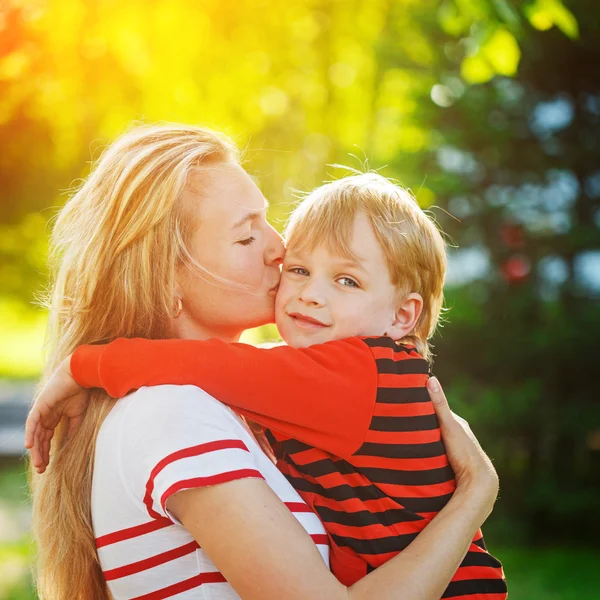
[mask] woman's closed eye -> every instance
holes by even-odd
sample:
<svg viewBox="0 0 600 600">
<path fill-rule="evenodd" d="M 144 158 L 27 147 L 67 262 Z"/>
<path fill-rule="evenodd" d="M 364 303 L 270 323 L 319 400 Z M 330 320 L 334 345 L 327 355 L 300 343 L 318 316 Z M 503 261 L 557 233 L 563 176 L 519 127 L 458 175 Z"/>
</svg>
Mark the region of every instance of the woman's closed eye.
<svg viewBox="0 0 600 600">
<path fill-rule="evenodd" d="M 243 245 L 243 246 L 247 246 L 251 244 L 255 241 L 256 238 L 254 236 L 250 236 L 250 237 L 238 241 L 237 243 Z"/>
</svg>

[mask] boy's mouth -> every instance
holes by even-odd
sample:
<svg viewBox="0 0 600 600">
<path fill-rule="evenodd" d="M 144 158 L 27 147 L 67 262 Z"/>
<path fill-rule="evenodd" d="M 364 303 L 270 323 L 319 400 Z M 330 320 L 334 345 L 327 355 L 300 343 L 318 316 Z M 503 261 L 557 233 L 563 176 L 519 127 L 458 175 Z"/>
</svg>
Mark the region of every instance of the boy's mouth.
<svg viewBox="0 0 600 600">
<path fill-rule="evenodd" d="M 300 327 L 308 329 L 318 329 L 328 327 L 330 326 L 314 318 L 304 314 L 295 312 L 293 313 L 288 313 L 288 317 L 289 317 Z"/>
</svg>

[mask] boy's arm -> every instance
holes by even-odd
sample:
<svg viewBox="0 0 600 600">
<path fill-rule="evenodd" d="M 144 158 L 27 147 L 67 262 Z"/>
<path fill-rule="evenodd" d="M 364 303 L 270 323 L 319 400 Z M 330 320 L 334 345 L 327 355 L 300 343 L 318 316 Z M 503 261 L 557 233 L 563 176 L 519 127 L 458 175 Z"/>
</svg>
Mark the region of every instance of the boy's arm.
<svg viewBox="0 0 600 600">
<path fill-rule="evenodd" d="M 76 381 L 85 387 L 103 387 L 112 397 L 121 397 L 140 386 L 166 384 L 197 385 L 241 414 L 267 427 L 340 456 L 348 456 L 360 446 L 369 427 L 377 393 L 377 369 L 374 356 L 367 344 L 357 337 L 299 349 L 283 346 L 264 349 L 245 344 L 230 344 L 214 339 L 204 341 L 192 340 L 156 340 L 120 338 L 105 346 L 82 346 L 72 355 L 71 370 Z"/>
</svg>

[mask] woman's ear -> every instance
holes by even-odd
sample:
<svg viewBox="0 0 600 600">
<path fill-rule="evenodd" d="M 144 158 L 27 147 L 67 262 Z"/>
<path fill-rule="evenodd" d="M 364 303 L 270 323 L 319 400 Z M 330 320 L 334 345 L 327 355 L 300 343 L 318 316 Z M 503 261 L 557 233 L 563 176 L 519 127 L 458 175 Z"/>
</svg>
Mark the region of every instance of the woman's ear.
<svg viewBox="0 0 600 600">
<path fill-rule="evenodd" d="M 420 294 L 412 292 L 405 296 L 395 313 L 394 318 L 387 330 L 386 335 L 390 337 L 395 341 L 399 340 L 408 335 L 414 330 L 423 308 L 423 300 Z"/>
<path fill-rule="evenodd" d="M 183 297 L 182 288 L 179 282 L 176 277 L 176 279 L 173 291 L 172 310 L 170 315 L 173 319 L 177 319 L 180 316 L 183 309 Z"/>
</svg>

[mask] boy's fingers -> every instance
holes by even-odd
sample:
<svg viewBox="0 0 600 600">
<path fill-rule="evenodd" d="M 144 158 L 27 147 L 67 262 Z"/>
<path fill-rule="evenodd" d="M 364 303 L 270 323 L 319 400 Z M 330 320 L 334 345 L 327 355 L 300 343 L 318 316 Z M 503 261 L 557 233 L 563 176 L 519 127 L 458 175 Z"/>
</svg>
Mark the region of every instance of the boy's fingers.
<svg viewBox="0 0 600 600">
<path fill-rule="evenodd" d="M 44 440 L 42 436 L 38 442 L 37 451 L 37 466 L 36 464 L 37 469 L 40 474 L 45 471 L 44 454 Z"/>
<path fill-rule="evenodd" d="M 43 473 L 47 462 L 44 457 L 46 452 L 46 433 L 41 427 L 36 432 L 31 451 L 31 460 L 33 465 L 39 473 Z"/>
<path fill-rule="evenodd" d="M 32 448 L 39 423 L 40 417 L 39 413 L 36 408 L 33 408 L 28 417 L 26 421 L 25 430 L 25 447 L 29 449 Z"/>
<path fill-rule="evenodd" d="M 37 451 L 38 457 L 38 468 L 42 466 L 43 466 L 44 460 L 44 453 L 45 439 L 44 432 L 42 431 L 39 439 Z"/>
<path fill-rule="evenodd" d="M 28 419 L 26 423 L 25 440 L 24 445 L 26 449 L 31 450 L 33 443 L 35 431 L 35 425 Z"/>
<path fill-rule="evenodd" d="M 49 454 L 51 438 L 47 438 L 45 439 L 43 456 L 44 463 L 43 464 L 44 468 L 48 465 L 49 461 Z"/>
<path fill-rule="evenodd" d="M 38 470 L 38 472 L 43 472 L 39 470 L 42 469 L 43 471 L 44 465 L 44 442 L 42 438 L 39 443 L 39 446 L 37 450 L 37 462 L 36 466 Z"/>
<path fill-rule="evenodd" d="M 40 456 L 39 452 L 40 444 L 39 436 L 36 436 L 33 446 L 31 450 L 31 460 L 34 467 L 38 469 L 40 465 Z"/>
</svg>

